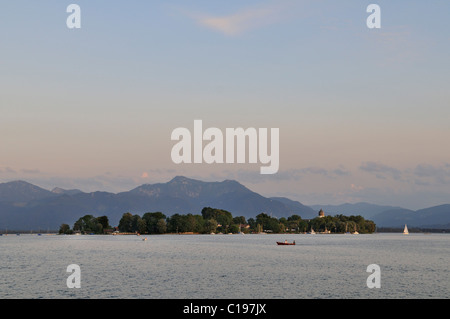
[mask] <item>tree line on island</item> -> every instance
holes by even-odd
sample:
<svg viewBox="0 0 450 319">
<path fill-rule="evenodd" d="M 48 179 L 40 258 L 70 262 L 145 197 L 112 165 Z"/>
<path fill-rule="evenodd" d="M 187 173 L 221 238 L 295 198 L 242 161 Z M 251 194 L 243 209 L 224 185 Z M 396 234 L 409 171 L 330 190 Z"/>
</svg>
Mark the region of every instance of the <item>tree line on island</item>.
<svg viewBox="0 0 450 319">
<path fill-rule="evenodd" d="M 142 216 L 128 212 L 123 214 L 117 227 L 112 227 L 107 216 L 95 217 L 91 215 L 86 215 L 78 219 L 71 229 L 68 224 L 61 224 L 59 234 L 72 234 L 76 233 L 89 234 L 131 233 L 146 234 L 189 233 L 205 234 L 218 233 L 279 233 L 305 233 L 313 230 L 320 233 L 343 233 L 356 231 L 361 234 L 374 232 L 376 227 L 375 223 L 360 216 L 346 216 L 342 215 L 330 216 L 320 216 L 313 219 L 303 219 L 295 214 L 287 218 L 283 217 L 278 219 L 265 213 L 260 213 L 254 218 L 247 219 L 243 216 L 233 217 L 231 213 L 225 210 L 208 207 L 204 207 L 200 214 L 175 214 L 168 217 L 161 212 L 146 212 Z"/>
</svg>

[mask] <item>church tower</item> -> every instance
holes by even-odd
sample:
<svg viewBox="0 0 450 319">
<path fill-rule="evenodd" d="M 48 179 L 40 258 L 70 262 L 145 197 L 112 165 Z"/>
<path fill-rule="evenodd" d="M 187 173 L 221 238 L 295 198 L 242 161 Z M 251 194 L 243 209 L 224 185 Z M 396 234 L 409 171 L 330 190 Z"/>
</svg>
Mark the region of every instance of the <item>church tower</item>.
<svg viewBox="0 0 450 319">
<path fill-rule="evenodd" d="M 325 214 L 323 210 L 321 209 L 318 214 L 318 217 L 321 218 L 325 217 Z"/>
</svg>

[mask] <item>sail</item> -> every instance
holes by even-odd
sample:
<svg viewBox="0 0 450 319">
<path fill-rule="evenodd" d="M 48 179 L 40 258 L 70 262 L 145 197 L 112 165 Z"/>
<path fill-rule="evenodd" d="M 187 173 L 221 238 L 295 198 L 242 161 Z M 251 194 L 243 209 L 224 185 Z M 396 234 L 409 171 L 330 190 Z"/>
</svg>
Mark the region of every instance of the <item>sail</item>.
<svg viewBox="0 0 450 319">
<path fill-rule="evenodd" d="M 409 232 L 406 223 L 404 229 L 403 234 L 409 234 Z"/>
</svg>

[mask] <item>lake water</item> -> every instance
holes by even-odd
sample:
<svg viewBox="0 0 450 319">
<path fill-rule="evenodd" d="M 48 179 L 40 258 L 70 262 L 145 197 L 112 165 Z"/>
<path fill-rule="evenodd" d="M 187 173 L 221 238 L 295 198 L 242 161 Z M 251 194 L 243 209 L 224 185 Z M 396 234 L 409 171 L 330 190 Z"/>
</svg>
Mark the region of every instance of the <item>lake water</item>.
<svg viewBox="0 0 450 319">
<path fill-rule="evenodd" d="M 12 235 L 0 237 L 0 299 L 70 298 L 173 299 L 187 298 L 216 299 L 278 299 L 331 298 L 335 299 L 370 298 L 450 298 L 450 234 L 420 234 L 318 235 L 180 235 L 138 236 L 89 236 Z M 69 264 L 78 264 L 81 270 L 81 289 L 68 289 L 66 282 L 70 274 L 66 270 Z M 378 264 L 381 270 L 381 288 L 368 289 L 366 282 L 369 274 L 366 267 L 371 264 Z M 277 246 L 275 241 L 296 241 L 296 246 Z"/>
</svg>

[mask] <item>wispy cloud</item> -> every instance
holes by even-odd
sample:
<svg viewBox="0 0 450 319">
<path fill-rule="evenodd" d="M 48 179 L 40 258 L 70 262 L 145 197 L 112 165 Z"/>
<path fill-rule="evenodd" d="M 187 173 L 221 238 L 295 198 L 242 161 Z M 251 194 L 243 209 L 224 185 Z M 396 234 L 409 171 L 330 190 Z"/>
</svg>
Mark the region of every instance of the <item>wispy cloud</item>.
<svg viewBox="0 0 450 319">
<path fill-rule="evenodd" d="M 381 163 L 371 162 L 364 162 L 360 167 L 361 170 L 371 173 L 375 174 L 376 177 L 380 179 L 386 179 L 387 177 L 391 177 L 395 180 L 399 180 L 402 176 L 402 172 L 400 170 L 393 167 L 388 166 Z"/>
<path fill-rule="evenodd" d="M 27 174 L 36 174 L 40 173 L 40 170 L 38 169 L 21 169 L 21 172 Z"/>
<path fill-rule="evenodd" d="M 419 164 L 414 170 L 414 174 L 421 179 L 416 180 L 416 184 L 429 185 L 429 182 L 432 182 L 442 184 L 448 184 L 450 181 L 450 164 L 446 163 L 440 166 L 436 166 L 429 164 Z"/>
<path fill-rule="evenodd" d="M 327 169 L 319 167 L 310 167 L 295 169 L 289 169 L 281 170 L 276 174 L 268 176 L 269 175 L 261 175 L 258 170 L 243 169 L 233 170 L 224 170 L 220 172 L 213 173 L 208 176 L 191 176 L 195 178 L 212 181 L 218 181 L 228 179 L 233 179 L 242 182 L 254 184 L 266 183 L 269 179 L 270 181 L 283 182 L 288 181 L 295 182 L 300 181 L 306 178 L 319 178 L 334 179 L 346 176 L 351 176 L 351 172 L 347 170 L 342 166 L 335 169 Z"/>
<path fill-rule="evenodd" d="M 215 15 L 207 13 L 194 13 L 190 12 L 186 14 L 196 21 L 200 25 L 205 27 L 222 33 L 229 36 L 235 36 L 254 29 L 281 21 L 286 15 L 288 13 L 294 2 L 290 1 L 278 1 L 276 2 L 270 2 L 251 7 L 243 8 L 231 14 L 225 15 Z"/>
</svg>

